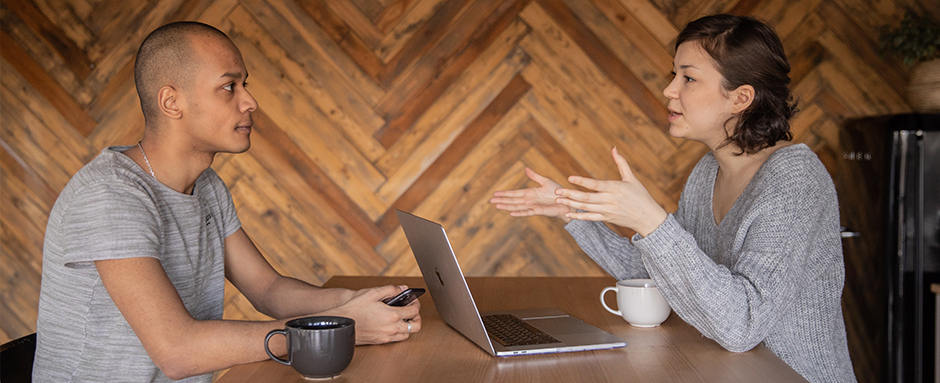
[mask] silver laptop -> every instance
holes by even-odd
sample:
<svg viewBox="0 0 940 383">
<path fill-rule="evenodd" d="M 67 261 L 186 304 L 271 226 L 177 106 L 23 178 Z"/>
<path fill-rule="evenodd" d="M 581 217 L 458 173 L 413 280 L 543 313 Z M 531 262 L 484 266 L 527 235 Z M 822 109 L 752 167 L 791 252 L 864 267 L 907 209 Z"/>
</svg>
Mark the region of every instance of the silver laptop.
<svg viewBox="0 0 940 383">
<path fill-rule="evenodd" d="M 557 309 L 534 309 L 479 313 L 443 227 L 439 224 L 399 210 L 397 214 L 440 316 L 448 324 L 483 349 L 493 355 L 502 356 L 566 352 L 615 348 L 626 346 L 626 342 L 611 334 L 588 324 Z"/>
</svg>

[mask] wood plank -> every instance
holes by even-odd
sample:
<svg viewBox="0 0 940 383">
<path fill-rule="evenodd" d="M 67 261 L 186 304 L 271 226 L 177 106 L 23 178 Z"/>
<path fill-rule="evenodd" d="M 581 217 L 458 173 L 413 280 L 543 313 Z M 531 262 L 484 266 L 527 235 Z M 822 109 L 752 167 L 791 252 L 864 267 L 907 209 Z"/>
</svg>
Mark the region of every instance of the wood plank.
<svg viewBox="0 0 940 383">
<path fill-rule="evenodd" d="M 374 77 L 379 73 L 384 65 L 382 61 L 373 53 L 372 48 L 377 42 L 368 40 L 350 30 L 346 23 L 327 8 L 321 0 L 299 1 L 297 5 L 319 24 L 325 34 L 337 43 L 365 72 Z"/>
<path fill-rule="evenodd" d="M 611 165 L 610 148 L 618 143 L 618 140 L 597 129 L 591 119 L 574 106 L 560 88 L 544 86 L 548 83 L 557 83 L 553 81 L 534 81 L 538 78 L 544 78 L 544 71 L 536 65 L 530 65 L 523 74 L 534 83 L 541 84 L 534 93 L 538 97 L 522 99 L 533 116 L 556 140 L 567 148 L 575 158 L 579 158 L 583 167 L 588 170 L 587 176 L 599 179 L 616 179 L 620 177 L 616 167 Z M 667 168 L 649 167 L 642 162 L 631 161 L 631 167 L 637 176 L 650 192 L 653 198 L 666 206 L 674 203 L 674 199 L 663 193 L 659 184 L 649 177 L 656 176 L 663 178 L 662 173 L 673 171 Z M 621 142 L 620 151 L 626 158 L 634 158 L 634 146 Z M 553 110 L 561 111 L 563 117 L 558 117 L 551 114 Z M 578 127 L 577 136 L 572 135 L 572 127 Z M 567 125 L 570 120 L 571 126 Z"/>
<path fill-rule="evenodd" d="M 567 35 L 577 42 L 580 47 L 615 84 L 642 110 L 646 112 L 647 117 L 655 126 L 662 127 L 668 126 L 666 119 L 668 112 L 659 97 L 646 89 L 638 79 L 616 57 L 584 24 L 580 22 L 570 10 L 565 7 L 561 0 L 538 0 L 538 4 L 560 25 Z"/>
<path fill-rule="evenodd" d="M 672 22 L 649 1 L 639 0 L 619 0 L 623 5 L 637 20 L 641 22 L 644 26 L 655 38 L 658 43 L 665 47 L 670 47 L 679 33 L 679 31 Z"/>
<path fill-rule="evenodd" d="M 361 154 L 307 99 L 291 96 L 300 93 L 290 82 L 281 80 L 282 76 L 262 57 L 247 55 L 246 64 L 254 69 L 252 77 L 267 85 L 252 91 L 267 116 L 285 131 L 305 152 L 314 162 L 320 165 L 330 178 L 342 186 L 364 211 L 371 216 L 379 216 L 387 206 L 373 195 L 373 191 L 385 182 L 385 177 L 373 167 L 370 161 Z M 254 49 L 249 47 L 246 52 Z"/>
<path fill-rule="evenodd" d="M 147 35 L 152 31 L 170 21 L 175 21 L 172 17 L 181 4 L 187 4 L 192 2 L 177 0 L 167 0 L 154 3 L 154 6 L 139 14 L 129 24 L 126 30 L 112 30 L 105 35 L 99 36 L 99 40 L 91 49 L 99 49 L 106 50 L 96 59 L 94 69 L 86 79 L 85 84 L 94 92 L 98 92 L 105 88 L 116 73 L 126 66 L 127 62 L 135 59 L 137 50 Z M 118 18 L 123 21 L 127 18 Z M 136 15 L 128 15 L 128 18 Z"/>
<path fill-rule="evenodd" d="M 399 16 L 399 20 L 394 26 L 388 25 L 392 28 L 382 40 L 373 47 L 376 55 L 383 63 L 388 64 L 408 45 L 410 40 L 416 38 L 421 39 L 429 37 L 423 31 L 439 29 L 439 25 L 445 24 L 462 9 L 461 3 L 443 8 L 449 2 L 442 0 L 418 0 L 407 13 Z M 426 26 L 431 21 L 432 25 Z"/>
<path fill-rule="evenodd" d="M 386 65 L 376 78 L 383 88 L 389 89 L 401 74 L 410 68 L 412 64 L 421 58 L 445 36 L 447 31 L 458 17 L 467 11 L 474 0 L 456 0 L 443 2 L 440 6 L 427 21 L 409 28 L 418 28 L 399 50 L 386 61 Z M 381 45 L 375 50 L 378 56 L 383 57 L 389 53 L 383 53 Z M 395 30 L 390 35 L 396 35 Z M 419 12 L 413 9 L 412 13 Z"/>
<path fill-rule="evenodd" d="M 534 34 L 526 37 L 521 44 L 533 57 L 536 64 L 575 101 L 577 106 L 586 111 L 586 114 L 607 139 L 609 146 L 630 146 L 630 151 L 623 151 L 624 156 L 632 163 L 640 165 L 636 169 L 641 178 L 651 175 L 653 169 L 658 169 L 659 160 L 667 157 L 674 151 L 672 140 L 666 137 L 660 129 L 652 125 L 641 115 L 637 115 L 636 107 L 614 87 L 598 78 L 596 74 L 582 72 L 589 63 L 577 59 L 571 60 L 572 51 L 555 55 L 540 36 Z M 657 185 L 661 185 L 667 180 L 657 180 Z M 616 102 L 610 103 L 610 98 Z"/>
<path fill-rule="evenodd" d="M 894 89 L 894 94 L 903 94 L 903 87 L 907 84 L 909 75 L 904 66 L 899 66 L 896 61 L 894 65 L 890 65 L 891 57 L 887 57 L 878 50 L 879 42 L 877 34 L 873 36 L 872 27 L 863 28 L 856 23 L 850 15 L 857 17 L 866 17 L 860 15 L 856 16 L 852 13 L 848 13 L 839 6 L 832 2 L 823 2 L 819 7 L 817 12 L 826 22 L 827 27 L 838 41 L 862 60 L 864 70 L 873 71 L 883 78 L 885 83 Z"/>
<path fill-rule="evenodd" d="M 674 48 L 669 44 L 660 44 L 652 33 L 644 27 L 643 23 L 619 1 L 615 0 L 591 0 L 602 14 L 606 16 L 609 20 L 635 48 L 641 56 L 645 58 L 655 67 L 665 71 L 672 66 Z M 632 65 L 632 60 L 621 59 L 625 64 Z M 622 57 L 621 49 L 614 49 L 615 53 Z M 661 91 L 665 87 L 655 89 Z"/>
<path fill-rule="evenodd" d="M 5 0 L 2 6 L 7 10 L 15 13 L 34 31 L 55 51 L 63 58 L 66 64 L 79 78 L 84 79 L 88 76 L 94 66 L 75 42 L 32 3 L 25 0 Z"/>
<path fill-rule="evenodd" d="M 384 147 L 371 137 L 375 127 L 384 122 L 372 113 L 361 114 L 345 110 L 339 101 L 313 78 L 303 64 L 296 61 L 289 52 L 282 48 L 272 36 L 266 32 L 244 8 L 239 7 L 231 13 L 230 18 L 234 24 L 239 26 L 236 38 L 241 37 L 250 42 L 273 65 L 282 71 L 299 90 L 310 98 L 330 121 L 347 133 L 352 141 L 366 157 L 373 161 L 384 153 Z"/>
<path fill-rule="evenodd" d="M 63 189 L 72 175 L 66 171 L 48 155 L 47 151 L 43 149 L 42 144 L 37 142 L 29 133 L 29 127 L 21 126 L 18 121 L 8 114 L 2 114 L 0 118 L 1 125 L 0 130 L 0 139 L 20 157 L 26 162 L 54 189 L 58 191 Z M 3 91 L 2 96 L 3 101 L 9 101 L 9 92 Z"/>
<path fill-rule="evenodd" d="M 12 39 L 16 41 L 20 48 L 27 52 L 30 57 L 47 72 L 48 76 L 58 81 L 60 86 L 81 104 L 85 104 L 91 101 L 94 95 L 57 52 L 52 49 L 23 22 L 16 14 L 10 11 L 0 3 L 0 30 L 10 35 Z M 0 44 L 0 52 L 4 51 L 6 44 Z"/>
<path fill-rule="evenodd" d="M 301 183 L 306 184 L 316 192 L 316 197 L 323 197 L 344 222 L 343 227 L 348 226 L 372 247 L 384 239 L 384 233 L 374 224 L 372 220 L 346 193 L 340 186 L 331 180 L 321 168 L 307 157 L 298 145 L 261 111 L 254 115 L 255 124 L 253 130 L 257 133 L 252 139 L 252 148 L 266 154 L 257 158 L 266 168 L 286 170 L 290 169 L 298 174 L 299 178 L 293 176 L 279 177 L 279 182 L 284 188 L 293 189 L 294 194 L 306 197 L 301 201 L 306 201 L 311 195 Z M 333 217 L 324 213 L 317 213 L 325 218 Z M 278 172 L 278 176 L 290 174 Z"/>
<path fill-rule="evenodd" d="M 272 5 L 264 0 L 246 0 L 242 3 L 254 16 L 260 25 L 264 26 L 276 40 L 314 75 L 318 82 L 335 94 L 343 96 L 336 98 L 349 113 L 371 114 L 370 107 L 383 97 L 385 92 L 346 55 L 303 11 L 290 2 L 276 2 Z"/>
<path fill-rule="evenodd" d="M 61 30 L 65 39 L 73 42 L 76 47 L 81 47 L 90 45 L 95 38 L 94 34 L 87 28 L 83 22 L 91 11 L 91 7 L 87 3 L 79 2 L 69 2 L 62 0 L 32 0 L 32 4 L 46 17 Z"/>
<path fill-rule="evenodd" d="M 466 44 L 445 62 L 440 65 L 443 69 L 411 96 L 397 95 L 390 91 L 388 97 L 397 96 L 401 102 L 396 103 L 397 112 L 390 115 L 390 121 L 374 135 L 387 147 L 392 146 L 420 115 L 425 113 L 431 105 L 465 73 L 472 74 L 478 72 L 467 69 L 475 62 L 500 55 L 500 52 L 507 51 L 517 44 L 522 35 L 528 31 L 526 26 L 515 18 L 525 3 L 521 2 L 503 3 L 512 7 L 498 9 L 489 20 L 493 23 L 483 28 L 478 29 Z M 406 100 L 410 107 L 402 108 Z"/>
<path fill-rule="evenodd" d="M 4 191 L 0 195 L 0 199 L 3 203 L 3 210 L 4 242 L 16 247 L 20 250 L 5 254 L 4 258 L 16 258 L 22 265 L 12 270 L 18 270 L 24 274 L 24 278 L 37 277 L 41 271 L 43 240 L 48 215 L 52 207 L 38 198 L 25 198 L 23 191 L 26 184 L 12 177 L 4 180 Z M 4 170 L 4 176 L 8 175 Z"/>
<path fill-rule="evenodd" d="M 349 0 L 330 0 L 324 4 L 337 14 L 355 33 L 359 37 L 369 46 L 374 46 L 382 39 L 384 34 L 371 21 L 371 16 L 364 15 L 358 7 Z M 308 2 L 301 1 L 297 3 L 302 5 Z"/>
<path fill-rule="evenodd" d="M 405 100 L 409 100 L 429 81 L 440 75 L 444 68 L 453 63 L 467 65 L 481 49 L 463 49 L 461 48 L 473 43 L 477 28 L 483 27 L 483 35 L 480 41 L 485 42 L 487 37 L 492 38 L 499 34 L 502 28 L 496 28 L 492 31 L 488 31 L 491 22 L 499 22 L 500 27 L 506 27 L 511 17 L 490 17 L 512 8 L 512 0 L 479 0 L 473 7 L 475 12 L 466 12 L 461 16 L 457 20 L 437 43 L 394 81 L 385 97 L 375 106 L 379 111 L 386 115 L 403 107 Z M 459 58 L 460 54 L 470 54 L 466 59 Z"/>
<path fill-rule="evenodd" d="M 267 34 L 252 34 L 249 39 L 237 36 L 232 40 L 245 47 L 241 49 L 251 58 L 245 61 L 254 65 L 249 70 L 265 71 L 258 74 L 276 73 L 287 80 L 269 78 L 262 81 L 275 81 L 271 84 L 281 84 L 289 82 L 291 86 L 283 87 L 285 104 L 301 103 L 310 105 L 310 111 L 298 109 L 317 121 L 315 126 L 322 127 L 328 139 L 338 139 L 343 141 L 340 145 L 346 145 L 345 140 L 356 148 L 343 148 L 357 151 L 369 161 L 374 161 L 385 154 L 385 148 L 372 135 L 373 130 L 369 125 L 368 118 L 356 118 L 356 113 L 348 113 L 339 106 L 330 92 L 315 85 L 315 81 L 309 77 L 297 63 L 290 59 L 282 49 L 275 44 L 263 44 L 272 42 Z M 240 12 L 234 12 L 237 21 L 244 21 L 243 25 L 254 25 L 246 20 L 239 20 Z M 256 41 L 262 44 L 252 44 Z"/>
<path fill-rule="evenodd" d="M 587 2 L 572 0 L 564 0 L 566 4 L 577 17 L 602 41 L 611 48 L 614 54 L 635 76 L 645 87 L 649 92 L 655 95 L 661 94 L 671 80 L 672 57 L 663 49 L 659 48 L 660 55 L 653 56 L 661 60 L 655 63 L 647 59 L 645 55 L 610 22 L 602 11 Z"/>
<path fill-rule="evenodd" d="M 532 130 L 527 123 L 531 117 L 519 104 L 512 107 L 469 153 L 466 159 L 457 164 L 444 181 L 425 198 L 416 210 L 417 214 L 437 214 L 442 225 L 447 225 L 455 229 L 463 229 L 462 225 L 469 220 L 476 221 L 476 219 L 465 214 L 469 207 L 480 201 L 488 201 L 493 191 L 492 186 L 505 170 L 506 165 L 516 162 L 528 149 L 531 145 L 529 138 L 532 134 Z"/>
<path fill-rule="evenodd" d="M 10 63 L 5 59 L 0 58 L 0 70 L 4 75 L 0 80 L 5 90 L 10 93 L 10 97 L 16 99 L 17 105 L 4 105 L 5 112 L 16 115 L 21 114 L 39 120 L 42 125 L 53 133 L 56 138 L 66 144 L 68 151 L 86 160 L 91 153 L 88 149 L 84 138 L 80 132 L 73 128 L 69 121 L 52 105 L 48 101 L 45 96 L 32 86 L 28 79 L 22 77 Z"/>
<path fill-rule="evenodd" d="M 272 257 L 277 257 L 281 263 L 296 262 L 294 267 L 284 268 L 289 273 L 300 273 L 305 269 L 299 268 L 306 262 L 310 271 L 320 273 L 320 277 L 337 274 L 360 275 L 373 275 L 379 273 L 386 265 L 385 261 L 369 247 L 332 225 L 315 213 L 324 210 L 306 211 L 307 204 L 300 203 L 298 199 L 276 186 L 276 181 L 251 155 L 233 157 L 232 164 L 241 168 L 250 177 L 244 177 L 234 188 L 247 197 L 245 200 L 255 204 L 253 211 L 261 216 L 262 220 L 253 220 L 257 225 L 256 229 L 260 230 L 261 226 L 285 236 L 284 240 L 274 241 L 263 241 L 269 246 L 297 246 L 295 250 L 268 254 Z M 355 258 L 344 256 L 336 256 L 340 254 L 356 254 Z M 295 251 L 304 247 L 306 251 Z M 265 238 L 274 238 L 272 234 Z"/>
<path fill-rule="evenodd" d="M 5 31 L 0 31 L 0 45 L 2 45 L 2 57 L 8 62 L 54 106 L 69 122 L 73 127 L 86 136 L 93 131 L 97 123 L 91 116 L 86 113 L 70 94 L 63 89 L 38 65 L 32 59 Z"/>
<path fill-rule="evenodd" d="M 852 73 L 853 84 L 859 87 L 866 97 L 866 103 L 877 106 L 877 110 L 882 114 L 905 113 L 909 110 L 907 103 L 899 93 L 891 86 L 887 78 L 882 77 L 883 72 L 879 72 L 871 66 L 866 58 L 857 56 L 855 50 L 844 44 L 843 40 L 830 31 L 826 31 L 818 36 L 817 41 L 831 53 L 832 62 L 837 63 L 846 73 Z"/>
<path fill-rule="evenodd" d="M 462 107 L 454 109 L 440 108 L 443 116 L 428 113 L 404 136 L 396 144 L 377 165 L 388 176 L 388 180 L 376 194 L 389 203 L 399 198 L 412 184 L 455 139 L 468 126 L 489 107 L 522 68 L 524 56 L 514 51 L 485 78 L 484 82 L 473 89 L 462 101 Z"/>
<path fill-rule="evenodd" d="M 391 0 L 386 6 L 373 20 L 374 24 L 383 32 L 388 33 L 390 29 L 394 26 L 418 4 L 419 0 Z"/>
<path fill-rule="evenodd" d="M 439 182 L 442 178 L 452 170 L 455 165 L 489 130 L 519 99 L 531 87 L 520 77 L 516 76 L 477 117 L 473 122 L 452 139 L 441 142 L 448 145 L 436 158 L 435 162 L 424 171 L 420 175 L 403 194 L 394 201 L 386 214 L 377 223 L 388 232 L 392 231 L 399 223 L 393 209 L 411 211 Z"/>
</svg>

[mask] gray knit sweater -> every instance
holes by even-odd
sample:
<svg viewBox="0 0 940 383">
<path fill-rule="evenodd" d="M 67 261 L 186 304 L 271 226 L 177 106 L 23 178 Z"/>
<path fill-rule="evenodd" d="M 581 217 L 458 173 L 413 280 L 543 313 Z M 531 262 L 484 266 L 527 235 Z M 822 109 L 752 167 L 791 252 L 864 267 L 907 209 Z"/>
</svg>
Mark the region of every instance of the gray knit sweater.
<svg viewBox="0 0 940 383">
<path fill-rule="evenodd" d="M 855 377 L 848 351 L 843 316 L 840 303 L 845 276 L 840 237 L 838 204 L 831 178 L 815 154 L 803 144 L 779 149 L 764 163 L 720 224 L 715 224 L 712 208 L 713 192 L 718 166 L 712 152 L 703 157 L 692 172 L 680 198 L 678 210 L 647 237 L 634 236 L 632 242 L 597 222 L 572 221 L 566 227 L 581 247 L 600 265 L 618 279 L 653 278 L 674 311 L 684 320 L 729 351 L 745 352 L 762 342 L 780 358 L 811 382 L 855 382 Z"/>
</svg>

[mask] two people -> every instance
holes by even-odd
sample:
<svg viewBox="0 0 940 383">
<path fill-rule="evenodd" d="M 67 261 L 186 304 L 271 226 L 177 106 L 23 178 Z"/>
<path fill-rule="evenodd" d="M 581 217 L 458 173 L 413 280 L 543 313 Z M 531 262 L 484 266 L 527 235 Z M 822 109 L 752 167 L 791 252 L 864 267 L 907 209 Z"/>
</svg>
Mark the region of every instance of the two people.
<svg viewBox="0 0 940 383">
<path fill-rule="evenodd" d="M 191 381 L 211 381 L 211 371 L 267 358 L 260 341 L 269 330 L 282 327 L 289 318 L 319 313 L 354 317 L 358 344 L 401 341 L 420 328 L 419 303 L 397 309 L 380 303 L 404 287 L 388 286 L 357 291 L 320 288 L 277 274 L 264 259 L 240 225 L 228 189 L 210 167 L 216 153 L 242 153 L 250 146 L 251 112 L 258 107 L 245 86 L 248 74 L 239 51 L 224 33 L 200 23 L 169 24 L 153 32 L 140 47 L 134 75 L 146 121 L 144 137 L 137 145 L 107 148 L 73 178 L 57 200 L 49 219 L 45 241 L 34 376 L 37 381 L 83 380 L 106 381 L 119 371 L 123 380 L 162 381 L 191 377 Z M 526 173 L 539 187 L 495 193 L 492 203 L 516 216 L 546 215 L 566 220 L 566 228 L 589 255 L 617 279 L 652 277 L 678 315 L 730 351 L 745 351 L 762 342 L 809 381 L 854 381 L 840 305 L 844 277 L 837 202 L 832 182 L 820 161 L 805 145 L 792 145 L 788 122 L 795 110 L 787 85 L 789 66 L 778 37 L 768 26 L 749 18 L 721 15 L 695 20 L 677 37 L 674 79 L 663 92 L 668 100 L 670 134 L 703 143 L 712 150 L 698 162 L 685 186 L 676 213 L 666 213 L 650 196 L 615 148 L 611 153 L 623 179 L 601 180 L 572 176 L 569 181 L 590 191 L 565 189 L 527 168 Z M 271 322 L 222 321 L 223 284 L 226 277 L 263 313 L 279 319 Z M 629 240 L 611 232 L 603 221 L 634 229 L 638 234 Z M 283 341 L 273 347 L 285 353 Z"/>
<path fill-rule="evenodd" d="M 682 192 L 676 212 L 669 214 L 656 203 L 615 147 L 611 153 L 622 179 L 600 180 L 572 175 L 567 181 L 586 190 L 567 189 L 529 169 L 524 170 L 538 187 L 496 192 L 490 202 L 518 217 L 537 215 L 560 218 L 581 248 L 609 273 L 619 279 L 652 278 L 674 310 L 684 320 L 730 351 L 743 352 L 763 343 L 810 382 L 855 382 L 840 302 L 845 276 L 840 237 L 838 202 L 831 178 L 815 154 L 807 146 L 790 142 L 789 120 L 796 110 L 788 85 L 790 68 L 780 40 L 771 28 L 752 18 L 718 14 L 693 21 L 677 37 L 673 79 L 663 92 L 668 101 L 669 134 L 705 144 L 710 150 L 695 166 Z M 626 239 L 610 230 L 603 221 L 634 230 L 637 235 Z"/>
</svg>

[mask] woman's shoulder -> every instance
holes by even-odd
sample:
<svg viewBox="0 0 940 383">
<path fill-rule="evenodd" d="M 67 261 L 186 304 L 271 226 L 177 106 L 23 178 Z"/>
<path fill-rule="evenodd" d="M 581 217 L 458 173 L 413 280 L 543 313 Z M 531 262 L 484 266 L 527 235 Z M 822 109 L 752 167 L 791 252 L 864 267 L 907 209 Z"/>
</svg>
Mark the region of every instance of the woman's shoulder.
<svg viewBox="0 0 940 383">
<path fill-rule="evenodd" d="M 767 188 L 779 190 L 810 189 L 820 192 L 827 192 L 833 188 L 831 176 L 817 155 L 807 146 L 801 143 L 787 146 L 779 149 L 769 156 L 756 175 L 752 183 L 759 185 L 763 185 Z"/>
<path fill-rule="evenodd" d="M 811 175 L 823 173 L 828 176 L 827 170 L 817 155 L 805 144 L 799 143 L 780 148 L 770 155 L 763 165 L 761 170 L 783 177 L 790 176 L 800 178 Z"/>
</svg>

